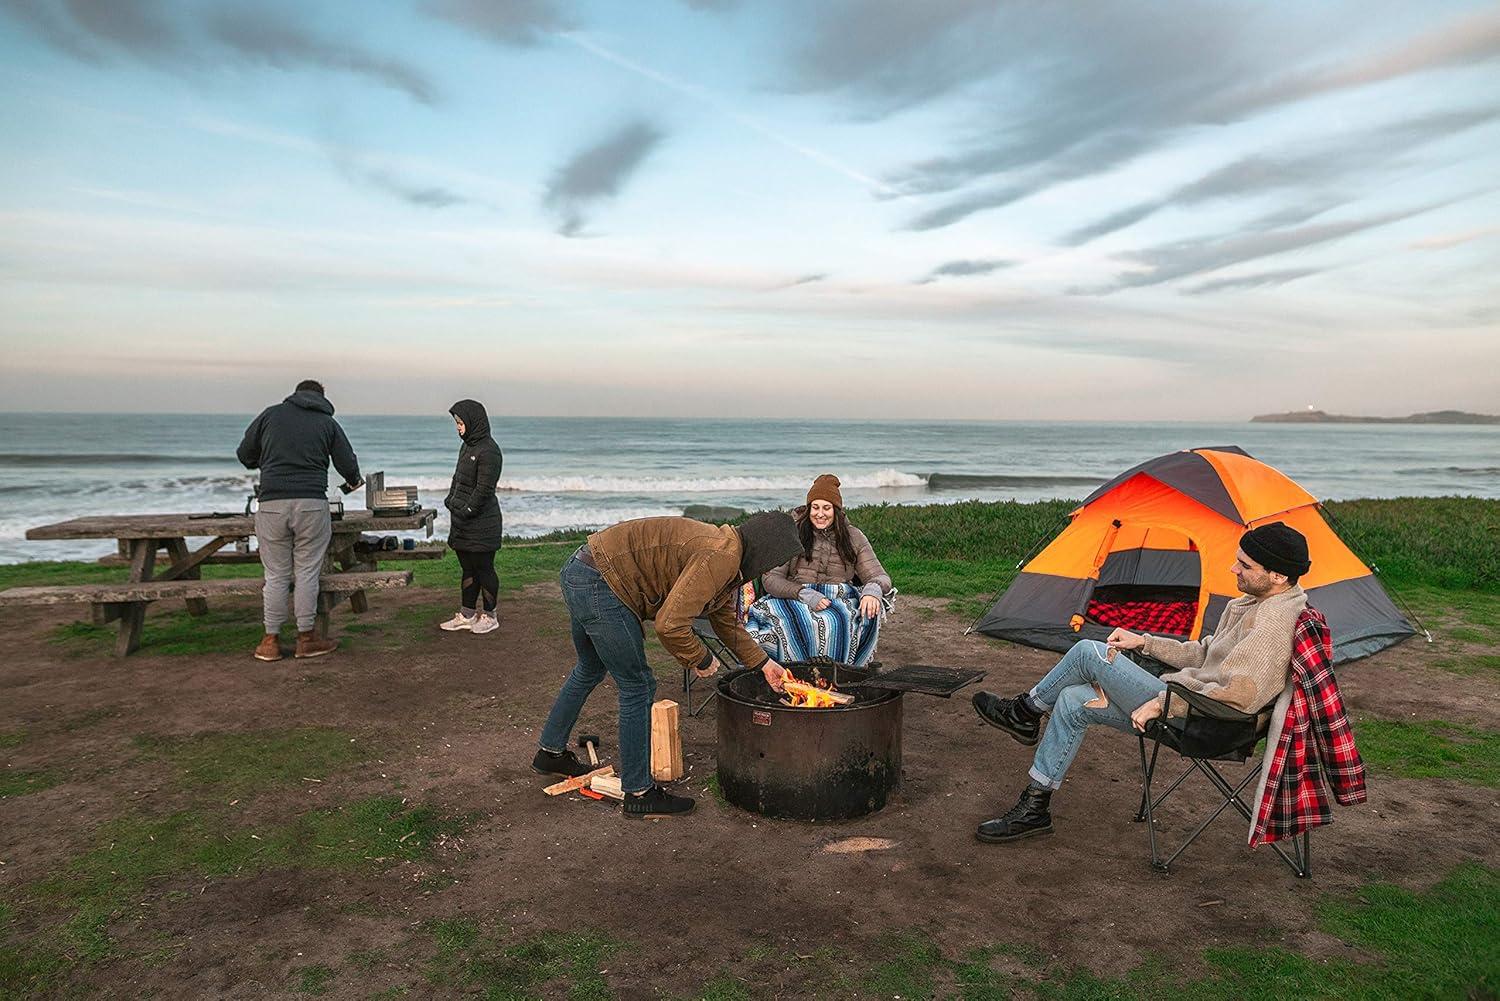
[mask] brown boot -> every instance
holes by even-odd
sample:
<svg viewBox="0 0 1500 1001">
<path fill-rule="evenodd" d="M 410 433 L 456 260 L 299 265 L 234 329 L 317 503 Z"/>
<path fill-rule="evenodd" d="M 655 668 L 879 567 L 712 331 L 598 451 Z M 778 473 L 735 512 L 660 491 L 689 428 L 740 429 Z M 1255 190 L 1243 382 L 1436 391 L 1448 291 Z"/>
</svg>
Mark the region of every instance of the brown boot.
<svg viewBox="0 0 1500 1001">
<path fill-rule="evenodd" d="M 256 648 L 254 654 L 255 659 L 262 661 L 273 662 L 282 659 L 282 653 L 277 634 L 266 634 Z"/>
<path fill-rule="evenodd" d="M 338 648 L 338 641 L 331 639 L 318 639 L 313 631 L 299 632 L 294 656 L 299 659 L 317 657 L 332 653 Z"/>
</svg>

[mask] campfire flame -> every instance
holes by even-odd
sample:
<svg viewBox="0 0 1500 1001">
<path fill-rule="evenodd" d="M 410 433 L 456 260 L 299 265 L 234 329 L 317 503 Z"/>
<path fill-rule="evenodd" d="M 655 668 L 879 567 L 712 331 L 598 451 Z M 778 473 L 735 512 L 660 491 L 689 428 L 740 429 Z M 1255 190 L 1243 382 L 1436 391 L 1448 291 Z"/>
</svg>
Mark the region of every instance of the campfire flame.
<svg viewBox="0 0 1500 1001">
<path fill-rule="evenodd" d="M 793 680 L 784 680 L 784 689 L 790 701 L 784 700 L 789 706 L 808 708 L 833 708 L 840 702 L 831 696 L 835 690 L 820 678 L 820 685 L 815 685 Z"/>
</svg>

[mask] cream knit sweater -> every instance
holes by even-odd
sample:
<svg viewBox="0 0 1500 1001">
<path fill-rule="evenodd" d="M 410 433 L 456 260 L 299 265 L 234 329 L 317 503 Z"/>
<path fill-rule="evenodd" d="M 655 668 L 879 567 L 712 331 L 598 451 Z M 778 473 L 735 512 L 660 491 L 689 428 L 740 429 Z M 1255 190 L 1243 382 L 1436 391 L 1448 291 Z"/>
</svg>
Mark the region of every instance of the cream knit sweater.
<svg viewBox="0 0 1500 1001">
<path fill-rule="evenodd" d="M 1175 682 L 1246 713 L 1256 713 L 1274 701 L 1285 686 L 1296 622 L 1308 599 L 1300 586 L 1294 586 L 1281 593 L 1261 600 L 1245 595 L 1228 603 L 1213 634 L 1196 641 L 1178 641 L 1147 635 L 1142 652 L 1178 670 L 1160 676 L 1163 682 Z M 1168 715 L 1178 715 L 1180 700 L 1174 700 Z"/>
</svg>

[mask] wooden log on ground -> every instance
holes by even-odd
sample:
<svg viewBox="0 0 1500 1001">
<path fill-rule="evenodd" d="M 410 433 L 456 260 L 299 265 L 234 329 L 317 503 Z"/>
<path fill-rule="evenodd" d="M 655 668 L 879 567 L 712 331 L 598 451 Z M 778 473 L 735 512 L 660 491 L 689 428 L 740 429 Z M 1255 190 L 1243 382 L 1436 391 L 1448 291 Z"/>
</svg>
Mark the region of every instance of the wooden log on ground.
<svg viewBox="0 0 1500 1001">
<path fill-rule="evenodd" d="M 675 781 L 685 776 L 685 771 L 679 726 L 679 708 L 676 702 L 669 700 L 660 700 L 652 705 L 651 728 L 651 770 L 653 779 L 659 782 Z"/>
<path fill-rule="evenodd" d="M 555 796 L 576 791 L 589 785 L 590 781 L 600 775 L 614 775 L 613 765 L 608 765 L 582 775 L 569 778 L 546 787 L 543 791 L 550 796 Z"/>
<path fill-rule="evenodd" d="M 589 788 L 607 797 L 621 802 L 624 797 L 621 778 L 614 775 L 597 775 L 590 781 Z"/>
</svg>

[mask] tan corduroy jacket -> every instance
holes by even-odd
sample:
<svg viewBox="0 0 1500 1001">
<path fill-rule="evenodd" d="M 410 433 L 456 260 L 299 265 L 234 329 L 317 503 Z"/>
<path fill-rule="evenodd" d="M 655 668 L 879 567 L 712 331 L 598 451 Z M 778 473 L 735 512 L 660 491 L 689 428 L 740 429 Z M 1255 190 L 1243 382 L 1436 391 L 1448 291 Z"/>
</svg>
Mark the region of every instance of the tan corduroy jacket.
<svg viewBox="0 0 1500 1001">
<path fill-rule="evenodd" d="M 664 649 L 686 668 L 703 668 L 713 656 L 691 630 L 694 618 L 703 617 L 709 620 L 716 636 L 729 647 L 744 666 L 759 669 L 769 658 L 737 621 L 736 596 L 740 581 L 741 541 L 734 527 L 711 525 L 683 517 L 654 517 L 623 522 L 589 536 L 588 545 L 600 574 L 617 597 L 643 621 L 652 620 Z"/>
<path fill-rule="evenodd" d="M 1177 670 L 1161 675 L 1161 681 L 1176 682 L 1245 713 L 1255 714 L 1275 700 L 1286 684 L 1296 621 L 1307 604 L 1307 596 L 1299 585 L 1263 600 L 1244 595 L 1227 603 L 1214 633 L 1197 641 L 1178 641 L 1146 634 L 1143 652 Z M 1179 699 L 1173 699 L 1168 715 L 1180 715 Z"/>
</svg>

